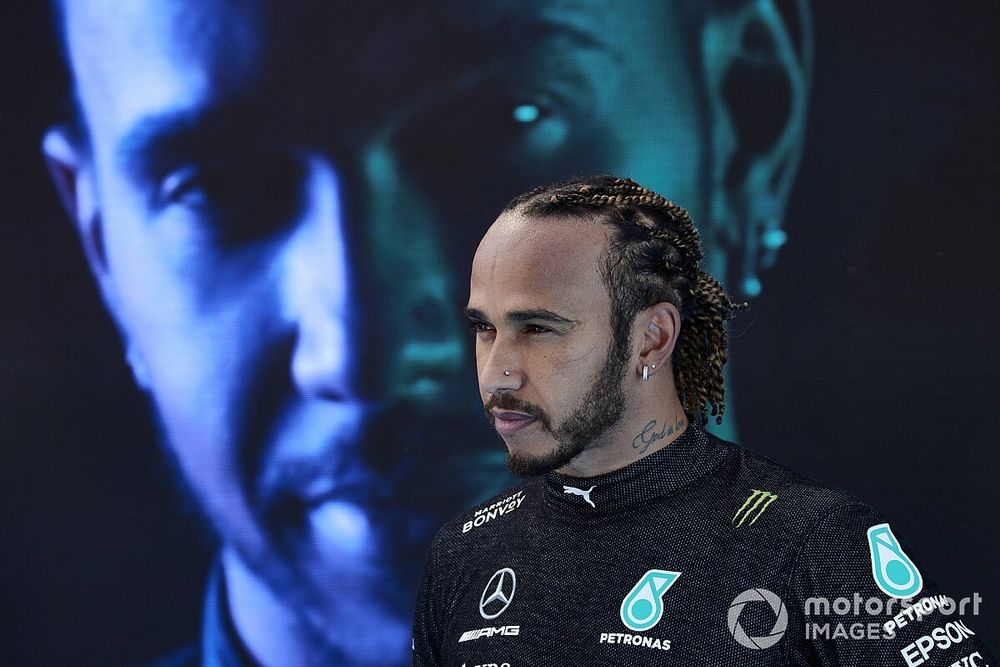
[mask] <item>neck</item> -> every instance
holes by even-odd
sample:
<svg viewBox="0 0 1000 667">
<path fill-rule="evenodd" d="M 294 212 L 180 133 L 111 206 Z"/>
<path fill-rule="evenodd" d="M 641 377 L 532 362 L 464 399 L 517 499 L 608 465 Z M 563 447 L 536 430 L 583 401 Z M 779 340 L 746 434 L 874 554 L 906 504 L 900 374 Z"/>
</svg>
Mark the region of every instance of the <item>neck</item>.
<svg viewBox="0 0 1000 667">
<path fill-rule="evenodd" d="M 590 477 L 614 471 L 666 447 L 688 429 L 688 419 L 684 412 L 671 379 L 659 387 L 652 382 L 639 384 L 631 396 L 630 406 L 620 422 L 605 433 L 568 464 L 556 472 L 573 477 Z"/>
<path fill-rule="evenodd" d="M 265 579 L 246 563 L 234 549 L 227 547 L 222 552 L 223 575 L 227 594 L 228 612 L 240 640 L 257 662 L 265 667 L 315 667 L 333 664 L 356 667 L 403 663 L 410 658 L 412 632 L 409 615 L 412 602 L 405 612 L 393 605 L 376 585 L 391 577 L 392 573 L 362 563 L 354 573 L 330 573 L 342 586 L 329 588 L 319 602 L 310 602 L 301 591 L 296 595 L 294 581 L 276 584 Z"/>
<path fill-rule="evenodd" d="M 238 635 L 243 643 L 256 660 L 265 667 L 281 665 L 291 667 L 308 667 L 317 663 L 310 655 L 311 645 L 295 615 L 274 595 L 269 586 L 250 570 L 239 555 L 229 547 L 222 552 L 223 575 L 227 593 L 228 611 Z"/>
</svg>

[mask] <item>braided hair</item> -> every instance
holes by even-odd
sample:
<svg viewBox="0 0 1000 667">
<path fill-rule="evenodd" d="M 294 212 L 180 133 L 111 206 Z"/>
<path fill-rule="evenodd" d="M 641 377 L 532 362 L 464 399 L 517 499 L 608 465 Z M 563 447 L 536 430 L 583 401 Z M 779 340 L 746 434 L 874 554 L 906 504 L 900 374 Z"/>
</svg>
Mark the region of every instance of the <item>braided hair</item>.
<svg viewBox="0 0 1000 667">
<path fill-rule="evenodd" d="M 704 255 L 694 223 L 686 211 L 671 201 L 629 179 L 609 176 L 590 176 L 540 187 L 515 197 L 504 209 L 535 217 L 575 217 L 603 222 L 614 230 L 602 261 L 601 274 L 611 298 L 613 342 L 623 351 L 630 345 L 632 324 L 640 311 L 663 300 L 676 306 L 681 314 L 682 327 L 672 363 L 675 383 L 683 410 L 704 426 L 710 412 L 720 424 L 725 411 L 723 367 L 727 360 L 728 335 L 724 324 L 748 304 L 734 304 L 721 285 L 699 266 Z"/>
</svg>

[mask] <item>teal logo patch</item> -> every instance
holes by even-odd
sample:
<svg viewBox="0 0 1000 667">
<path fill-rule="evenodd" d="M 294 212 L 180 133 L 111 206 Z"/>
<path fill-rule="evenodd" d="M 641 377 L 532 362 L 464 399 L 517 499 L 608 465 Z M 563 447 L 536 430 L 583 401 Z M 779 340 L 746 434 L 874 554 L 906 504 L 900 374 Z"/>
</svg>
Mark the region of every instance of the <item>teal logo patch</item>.
<svg viewBox="0 0 1000 667">
<path fill-rule="evenodd" d="M 621 619 L 628 628 L 634 631 L 644 631 L 656 625 L 660 620 L 663 614 L 663 608 L 662 597 L 682 573 L 678 572 L 650 569 L 642 577 L 625 597 L 621 605 L 620 613 Z"/>
<path fill-rule="evenodd" d="M 914 564 L 904 552 L 888 524 L 885 523 L 870 527 L 867 531 L 872 563 L 872 571 L 875 582 L 884 593 L 892 597 L 901 598 L 909 598 L 919 593 L 923 584 L 921 574 Z"/>
</svg>

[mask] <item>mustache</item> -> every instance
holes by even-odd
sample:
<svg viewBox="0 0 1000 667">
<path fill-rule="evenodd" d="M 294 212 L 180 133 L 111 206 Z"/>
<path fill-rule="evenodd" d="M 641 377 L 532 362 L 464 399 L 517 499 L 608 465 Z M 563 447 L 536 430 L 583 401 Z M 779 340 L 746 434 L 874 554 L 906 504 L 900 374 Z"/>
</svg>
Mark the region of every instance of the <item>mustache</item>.
<svg viewBox="0 0 1000 667">
<path fill-rule="evenodd" d="M 506 393 L 494 393 L 486 402 L 483 407 L 487 418 L 491 425 L 495 425 L 495 416 L 491 413 L 493 409 L 514 411 L 527 414 L 536 419 L 546 431 L 552 432 L 551 420 L 548 414 L 539 406 Z"/>
</svg>

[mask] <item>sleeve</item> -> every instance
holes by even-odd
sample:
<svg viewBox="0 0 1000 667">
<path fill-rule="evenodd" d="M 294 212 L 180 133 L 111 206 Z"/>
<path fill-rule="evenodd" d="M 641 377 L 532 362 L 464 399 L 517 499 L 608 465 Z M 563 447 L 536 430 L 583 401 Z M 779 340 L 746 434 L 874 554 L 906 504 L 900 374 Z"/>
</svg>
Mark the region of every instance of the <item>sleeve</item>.
<svg viewBox="0 0 1000 667">
<path fill-rule="evenodd" d="M 442 664 L 441 651 L 441 614 L 440 593 L 435 584 L 438 575 L 436 571 L 438 535 L 435 539 L 427 556 L 417 595 L 414 617 L 412 646 L 414 667 L 436 667 Z"/>
<path fill-rule="evenodd" d="M 833 666 L 974 667 L 1000 667 L 993 655 L 983 646 L 974 629 L 980 600 L 950 598 L 925 576 L 905 546 L 899 542 L 890 525 L 871 508 L 858 502 L 835 508 L 816 524 L 800 549 L 788 583 L 789 628 L 793 641 L 788 642 L 789 664 Z"/>
</svg>

